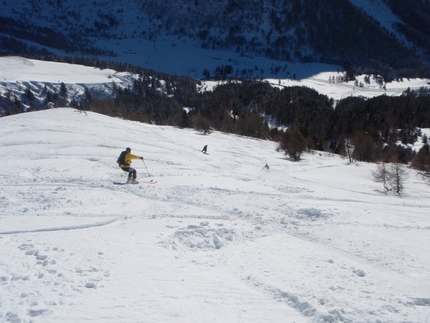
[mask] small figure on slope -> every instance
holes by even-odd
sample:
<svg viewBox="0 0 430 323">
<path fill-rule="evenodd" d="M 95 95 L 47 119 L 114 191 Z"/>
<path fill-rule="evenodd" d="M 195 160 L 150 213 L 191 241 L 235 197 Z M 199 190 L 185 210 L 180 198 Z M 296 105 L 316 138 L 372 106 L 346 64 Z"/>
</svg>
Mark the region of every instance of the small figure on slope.
<svg viewBox="0 0 430 323">
<path fill-rule="evenodd" d="M 202 152 L 206 154 L 207 152 L 207 145 L 205 145 L 202 150 Z"/>
<path fill-rule="evenodd" d="M 270 168 L 266 162 L 265 166 L 263 166 L 262 170 L 263 172 L 263 170 L 268 171 Z"/>
<path fill-rule="evenodd" d="M 119 166 L 123 171 L 128 172 L 127 184 L 138 184 L 137 177 L 137 173 L 135 169 L 131 167 L 131 163 L 133 159 L 139 159 L 143 160 L 143 157 L 131 154 L 131 148 L 127 147 L 125 151 L 122 151 L 117 161 L 119 165 Z"/>
</svg>

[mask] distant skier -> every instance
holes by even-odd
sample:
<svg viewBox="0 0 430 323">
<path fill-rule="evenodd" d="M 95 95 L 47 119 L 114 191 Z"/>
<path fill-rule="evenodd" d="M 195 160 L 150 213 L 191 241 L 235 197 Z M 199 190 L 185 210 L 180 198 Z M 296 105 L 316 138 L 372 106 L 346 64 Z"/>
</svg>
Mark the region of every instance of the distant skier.
<svg viewBox="0 0 430 323">
<path fill-rule="evenodd" d="M 131 167 L 131 163 L 133 159 L 138 159 L 143 160 L 144 158 L 143 157 L 131 154 L 131 148 L 127 147 L 125 151 L 122 151 L 117 161 L 119 165 L 119 166 L 123 171 L 128 172 L 127 184 L 138 184 L 137 177 L 137 173 L 135 169 Z"/>
<path fill-rule="evenodd" d="M 264 170 L 268 171 L 270 168 L 266 162 L 265 166 L 263 166 L 262 171 Z"/>
<path fill-rule="evenodd" d="M 207 145 L 205 145 L 202 150 L 202 152 L 206 154 L 207 152 Z"/>
</svg>

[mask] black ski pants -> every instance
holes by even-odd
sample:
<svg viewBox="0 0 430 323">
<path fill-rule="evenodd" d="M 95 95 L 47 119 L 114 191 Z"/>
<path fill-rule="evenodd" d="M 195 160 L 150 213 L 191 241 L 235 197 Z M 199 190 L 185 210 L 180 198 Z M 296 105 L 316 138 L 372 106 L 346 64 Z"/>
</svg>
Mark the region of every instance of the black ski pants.
<svg viewBox="0 0 430 323">
<path fill-rule="evenodd" d="M 137 173 L 135 169 L 131 167 L 123 167 L 125 168 L 120 168 L 124 171 L 129 173 L 128 176 L 129 180 L 131 178 L 136 179 L 137 175 Z"/>
</svg>

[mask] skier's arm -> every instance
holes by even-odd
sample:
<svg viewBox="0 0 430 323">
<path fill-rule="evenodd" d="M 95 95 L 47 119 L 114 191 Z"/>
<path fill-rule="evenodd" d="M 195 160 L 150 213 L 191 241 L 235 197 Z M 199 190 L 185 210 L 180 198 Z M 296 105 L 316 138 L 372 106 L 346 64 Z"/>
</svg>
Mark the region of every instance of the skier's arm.
<svg viewBox="0 0 430 323">
<path fill-rule="evenodd" d="M 130 153 L 128 157 L 131 159 L 143 159 L 143 157 L 131 154 Z"/>
</svg>

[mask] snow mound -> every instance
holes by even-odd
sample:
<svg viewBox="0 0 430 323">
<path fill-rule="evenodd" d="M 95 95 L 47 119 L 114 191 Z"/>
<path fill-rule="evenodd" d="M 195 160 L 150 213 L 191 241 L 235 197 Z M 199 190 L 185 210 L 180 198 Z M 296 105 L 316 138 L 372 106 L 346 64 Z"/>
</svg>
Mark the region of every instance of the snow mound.
<svg viewBox="0 0 430 323">
<path fill-rule="evenodd" d="M 179 229 L 165 240 L 162 243 L 163 246 L 176 250 L 180 248 L 192 249 L 197 250 L 220 249 L 232 241 L 237 234 L 234 229 L 229 229 L 221 227 L 210 227 L 209 222 L 202 222 L 198 225 L 189 225 L 186 227 Z M 218 224 L 218 226 L 222 226 L 222 224 Z"/>
</svg>

